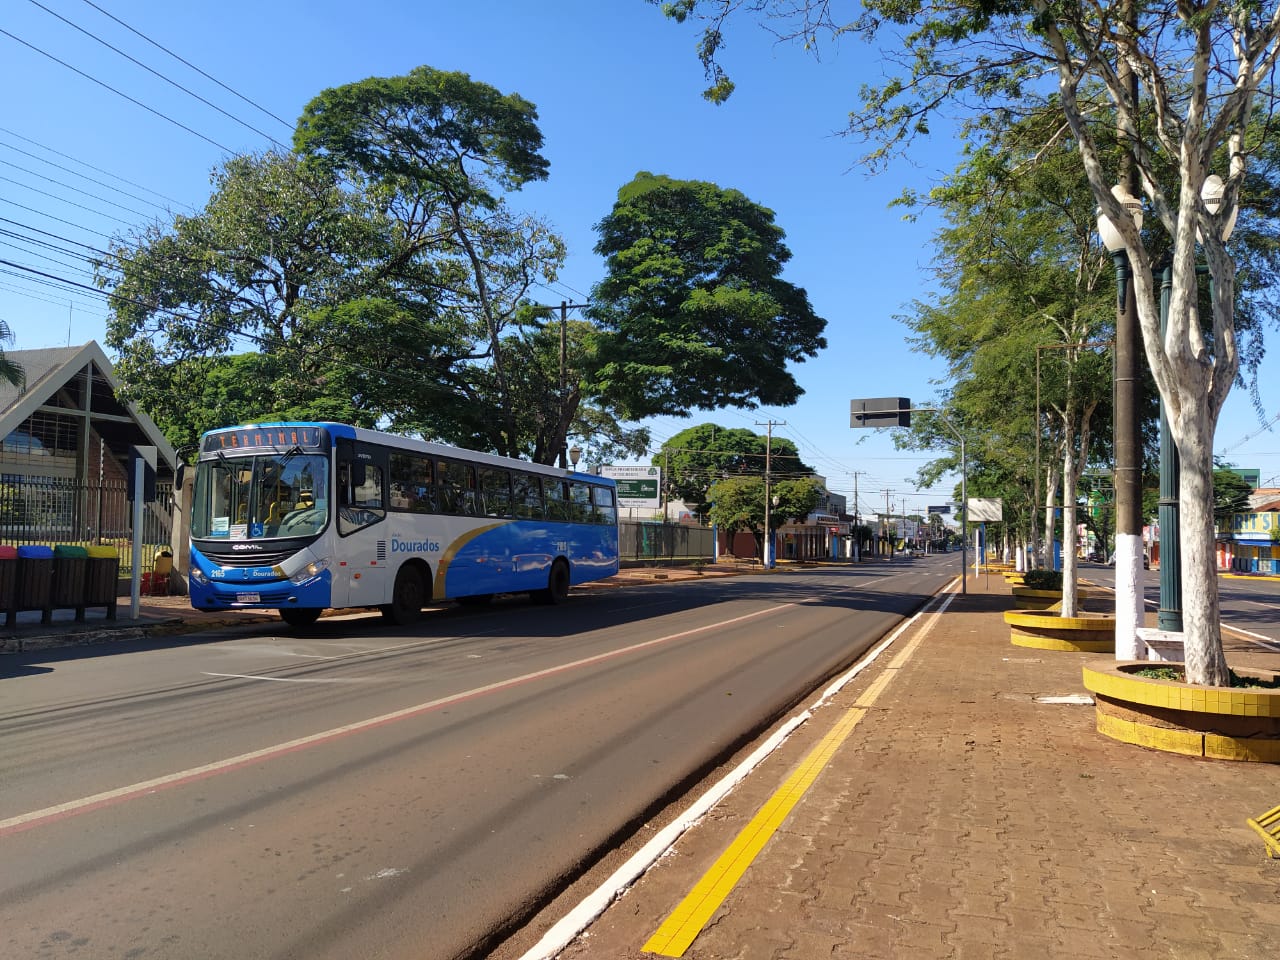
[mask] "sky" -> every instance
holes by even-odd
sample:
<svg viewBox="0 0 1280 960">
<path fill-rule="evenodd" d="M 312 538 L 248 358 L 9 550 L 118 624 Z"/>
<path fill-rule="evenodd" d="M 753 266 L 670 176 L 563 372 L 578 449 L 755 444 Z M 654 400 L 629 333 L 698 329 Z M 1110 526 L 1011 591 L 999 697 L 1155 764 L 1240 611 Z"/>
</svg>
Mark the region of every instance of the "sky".
<svg viewBox="0 0 1280 960">
<path fill-rule="evenodd" d="M 715 182 L 773 210 L 793 255 L 783 277 L 806 290 L 817 313 L 828 321 L 826 351 L 790 369 L 805 392 L 793 407 L 718 411 L 647 421 L 656 445 L 698 422 L 765 432 L 769 421 L 829 483 L 864 515 L 883 510 L 915 512 L 952 500 L 955 477 L 920 491 L 912 478 L 929 454 L 896 450 L 888 432 L 849 429 L 850 399 L 903 396 L 924 407 L 935 397 L 944 368 L 909 342 L 898 318 L 912 301 L 929 296 L 934 220 L 906 221 L 889 203 L 905 189 L 926 190 L 956 165 L 961 145 L 943 129 L 878 176 L 858 166 L 859 143 L 839 135 L 860 84 L 884 77 L 877 51 L 854 39 L 821 47 L 817 58 L 744 20 L 731 29 L 723 60 L 738 87 L 725 106 L 712 106 L 699 95 L 707 84 L 694 50 L 699 27 L 669 22 L 646 0 L 368 0 L 358 5 L 325 0 L 192 4 L 134 0 L 5 0 L 0 16 L 0 219 L 0 259 L 29 269 L 0 265 L 0 315 L 16 337 L 7 350 L 76 345 L 106 336 L 103 298 L 59 281 L 93 284 L 85 261 L 7 235 L 13 231 L 66 248 L 68 241 L 102 248 L 112 235 L 204 206 L 211 170 L 229 156 L 289 143 L 293 124 L 310 98 L 327 88 L 371 77 L 400 75 L 419 65 L 458 71 L 536 104 L 551 175 L 511 198 L 512 207 L 546 217 L 566 240 L 569 256 L 557 282 L 535 291 L 544 303 L 583 302 L 604 273 L 593 226 L 609 212 L 619 188 L 641 171 Z M 1262 364 L 1262 419 L 1242 389 L 1234 391 L 1219 425 L 1214 451 L 1280 486 L 1280 425 L 1263 426 L 1280 412 L 1280 360 L 1273 355 Z"/>
</svg>

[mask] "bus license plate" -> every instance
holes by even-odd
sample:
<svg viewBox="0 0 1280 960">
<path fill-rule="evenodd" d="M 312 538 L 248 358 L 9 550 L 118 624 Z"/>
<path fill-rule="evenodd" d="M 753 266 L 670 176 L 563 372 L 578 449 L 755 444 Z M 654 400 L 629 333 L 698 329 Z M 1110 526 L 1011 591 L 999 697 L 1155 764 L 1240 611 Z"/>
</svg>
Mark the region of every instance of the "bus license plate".
<svg viewBox="0 0 1280 960">
<path fill-rule="evenodd" d="M 260 594 L 256 592 L 240 592 L 236 594 L 236 601 L 241 603 L 260 602 Z"/>
</svg>

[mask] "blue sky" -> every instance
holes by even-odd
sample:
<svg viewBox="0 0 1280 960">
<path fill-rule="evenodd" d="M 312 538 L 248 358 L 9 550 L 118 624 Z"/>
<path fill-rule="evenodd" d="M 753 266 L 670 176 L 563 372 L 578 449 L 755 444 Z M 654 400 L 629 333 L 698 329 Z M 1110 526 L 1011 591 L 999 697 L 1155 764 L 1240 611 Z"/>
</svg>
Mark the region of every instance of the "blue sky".
<svg viewBox="0 0 1280 960">
<path fill-rule="evenodd" d="M 557 285 L 540 291 L 547 303 L 583 300 L 602 275 L 592 225 L 609 211 L 619 187 L 641 170 L 732 186 L 774 211 L 794 255 L 785 276 L 808 291 L 816 311 L 828 320 L 828 350 L 792 370 L 806 393 L 793 408 L 701 413 L 686 421 L 663 418 L 649 422 L 657 442 L 696 422 L 751 428 L 773 419 L 836 491 L 852 496 L 856 471 L 861 513 L 883 508 L 886 495 L 913 510 L 949 500 L 952 486 L 917 492 L 911 479 L 923 455 L 896 451 L 888 434 L 848 428 L 852 397 L 906 396 L 927 404 L 942 368 L 907 344 L 895 314 L 928 291 L 932 222 L 907 223 L 887 204 L 905 188 L 925 189 L 955 163 L 959 145 L 943 134 L 875 178 L 857 168 L 858 143 L 837 136 L 859 85 L 882 76 L 876 52 L 855 41 L 823 50 L 820 62 L 743 21 L 731 34 L 724 59 L 739 87 L 726 106 L 713 107 L 699 97 L 705 82 L 693 51 L 697 27 L 668 22 L 645 0 L 525 0 L 313 2 L 164 4 L 142 0 L 92 0 L 95 4 L 290 124 L 281 123 L 199 75 L 80 0 L 39 0 L 40 4 L 185 86 L 260 131 L 255 132 L 176 89 L 25 0 L 7 0 L 1 22 L 0 74 L 7 104 L 0 116 L 0 217 L 90 245 L 171 209 L 199 208 L 208 197 L 210 170 L 231 152 L 258 151 L 290 139 L 291 125 L 309 99 L 325 88 L 373 76 L 401 74 L 418 65 L 459 71 L 536 103 L 551 169 L 549 181 L 526 188 L 512 204 L 548 218 L 566 239 L 570 256 Z M 105 336 L 102 300 L 0 268 L 0 314 L 16 335 L 16 349 L 77 344 Z M 1258 467 L 1264 481 L 1280 474 L 1280 426 L 1265 431 L 1241 390 L 1224 413 L 1214 448 L 1242 467 Z M 0 235 L 0 259 L 89 283 L 69 257 Z M 1263 402 L 1270 416 L 1280 412 L 1276 359 L 1263 365 Z M 74 72 L 72 66 L 190 128 L 185 130 Z M 60 65 L 12 37 L 65 61 Z"/>
</svg>

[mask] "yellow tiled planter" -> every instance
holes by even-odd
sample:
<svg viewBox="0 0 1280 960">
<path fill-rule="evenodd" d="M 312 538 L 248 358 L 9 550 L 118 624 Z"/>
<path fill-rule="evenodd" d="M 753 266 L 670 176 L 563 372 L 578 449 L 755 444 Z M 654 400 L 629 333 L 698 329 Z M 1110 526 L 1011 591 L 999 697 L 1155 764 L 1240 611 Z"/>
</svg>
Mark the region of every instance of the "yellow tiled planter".
<svg viewBox="0 0 1280 960">
<path fill-rule="evenodd" d="M 1084 686 L 1095 695 L 1097 730 L 1109 738 L 1165 751 L 1209 758 L 1280 763 L 1280 689 L 1206 687 L 1136 676 L 1134 672 L 1156 665 L 1147 661 L 1092 661 L 1083 668 Z M 1270 671 L 1237 668 L 1235 673 L 1274 682 L 1280 674 Z M 1178 668 L 1182 664 L 1158 664 Z"/>
<path fill-rule="evenodd" d="M 1011 644 L 1040 649 L 1095 653 L 1115 652 L 1115 618 L 1098 614 L 1080 614 L 1074 617 L 1062 617 L 1056 612 L 1045 610 L 1016 610 L 1004 612 L 1004 619 L 1010 627 Z"/>
<path fill-rule="evenodd" d="M 1014 586 L 1012 592 L 1017 608 L 1023 610 L 1046 610 L 1062 602 L 1062 591 L 1037 589 L 1024 586 Z M 1083 601 L 1088 595 L 1085 590 L 1077 588 L 1077 599 Z"/>
</svg>

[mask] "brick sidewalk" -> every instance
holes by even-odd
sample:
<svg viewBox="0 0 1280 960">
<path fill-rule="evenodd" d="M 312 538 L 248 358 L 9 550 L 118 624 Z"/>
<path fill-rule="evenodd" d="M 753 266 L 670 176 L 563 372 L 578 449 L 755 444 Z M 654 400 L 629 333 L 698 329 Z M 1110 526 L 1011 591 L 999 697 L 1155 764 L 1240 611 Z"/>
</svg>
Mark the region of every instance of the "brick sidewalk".
<svg viewBox="0 0 1280 960">
<path fill-rule="evenodd" d="M 685 953 L 692 960 L 815 960 L 819 958 L 1240 958 L 1280 958 L 1280 867 L 1244 820 L 1280 804 L 1280 774 L 1274 765 L 1195 760 L 1116 743 L 1095 733 L 1093 706 L 1039 703 L 1035 697 L 1082 693 L 1081 664 L 1096 656 L 1012 647 L 1001 613 L 1012 606 L 1006 585 L 971 577 L 968 591 L 939 616 L 915 651 Z M 760 768 L 561 955 L 569 960 L 639 958 L 649 937 L 809 749 L 809 745 L 841 718 L 885 668 L 878 660 L 805 725 L 816 727 Z M 1247 659 L 1276 668 L 1280 654 L 1260 653 Z M 1228 659 L 1238 663 L 1247 644 L 1231 641 Z M 881 661 L 909 640 L 905 634 Z"/>
</svg>

